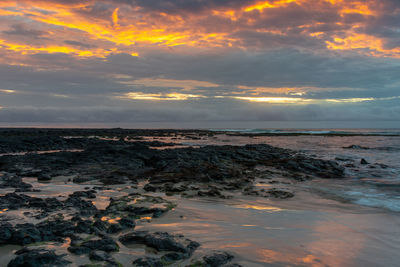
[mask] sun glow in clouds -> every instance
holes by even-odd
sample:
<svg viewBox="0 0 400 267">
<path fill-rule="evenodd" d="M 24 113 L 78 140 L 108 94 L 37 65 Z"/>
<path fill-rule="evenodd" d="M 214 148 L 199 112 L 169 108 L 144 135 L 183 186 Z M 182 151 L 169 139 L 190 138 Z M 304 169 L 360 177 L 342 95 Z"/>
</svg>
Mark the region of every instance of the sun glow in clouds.
<svg viewBox="0 0 400 267">
<path fill-rule="evenodd" d="M 313 100 L 300 98 L 280 97 L 233 97 L 234 99 L 245 100 L 252 102 L 261 102 L 275 104 L 299 104 L 312 101 Z"/>
<path fill-rule="evenodd" d="M 17 92 L 15 90 L 1 89 L 0 88 L 0 93 L 3 93 L 12 94 Z"/>
<path fill-rule="evenodd" d="M 79 49 L 66 46 L 50 46 L 38 47 L 29 45 L 8 43 L 4 40 L 0 40 L 0 48 L 17 52 L 21 53 L 23 55 L 35 54 L 42 53 L 46 53 L 50 54 L 59 53 L 70 54 L 75 55 L 79 57 L 92 57 L 94 56 L 104 58 L 114 52 L 116 52 L 116 49 L 112 49 L 106 50 L 102 49 L 84 50 Z"/>
<path fill-rule="evenodd" d="M 204 98 L 204 96 L 200 95 L 187 94 L 177 93 L 171 93 L 163 94 L 159 93 L 157 94 L 153 94 L 137 92 L 131 92 L 125 94 L 121 96 L 117 96 L 117 98 L 135 100 L 143 100 L 164 101 L 171 101 L 186 100 L 200 98 Z"/>
</svg>

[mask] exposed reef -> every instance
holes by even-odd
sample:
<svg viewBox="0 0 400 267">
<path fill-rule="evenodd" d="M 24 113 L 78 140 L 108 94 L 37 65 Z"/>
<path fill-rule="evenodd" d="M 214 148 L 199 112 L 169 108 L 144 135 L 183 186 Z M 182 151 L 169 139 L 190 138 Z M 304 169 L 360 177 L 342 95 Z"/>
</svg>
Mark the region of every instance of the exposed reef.
<svg viewBox="0 0 400 267">
<path fill-rule="evenodd" d="M 71 262 L 69 256 L 81 256 L 99 266 L 121 266 L 116 257 L 121 250 L 128 250 L 132 245 L 145 247 L 148 252 L 133 259 L 131 263 L 135 266 L 239 266 L 228 251 L 211 251 L 206 255 L 193 255 L 201 244 L 182 235 L 136 230 L 137 222 L 144 219 L 150 221 L 166 214 L 180 204 L 167 200 L 166 196 L 178 195 L 184 197 L 231 198 L 238 194 L 276 199 L 287 199 L 295 196 L 295 191 L 291 185 L 315 178 L 344 178 L 344 169 L 337 162 L 318 159 L 290 150 L 262 144 L 239 146 L 208 146 L 175 148 L 176 144 L 145 140 L 140 136 L 164 136 L 194 139 L 215 134 L 207 131 L 133 130 L 112 129 L 108 130 L 46 130 L 30 129 L 9 130 L 1 129 L 0 134 L 0 194 L 0 245 L 14 245 L 21 246 L 7 266 L 68 266 Z M 67 193 L 49 196 L 42 194 L 38 184 L 74 185 L 82 189 Z M 45 247 L 50 242 L 57 248 L 63 248 L 62 253 Z M 105 197 L 112 186 L 117 196 Z M 256 186 L 256 182 L 271 185 L 268 189 Z M 81 266 L 89 266 L 93 263 L 85 263 Z M 97 206 L 104 201 L 104 206 Z"/>
</svg>

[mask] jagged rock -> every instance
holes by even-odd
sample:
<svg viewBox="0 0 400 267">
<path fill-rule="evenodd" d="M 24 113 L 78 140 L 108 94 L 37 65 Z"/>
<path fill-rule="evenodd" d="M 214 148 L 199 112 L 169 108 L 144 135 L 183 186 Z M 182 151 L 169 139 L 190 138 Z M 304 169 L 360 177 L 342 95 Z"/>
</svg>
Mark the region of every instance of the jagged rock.
<svg viewBox="0 0 400 267">
<path fill-rule="evenodd" d="M 183 236 L 177 236 L 171 235 L 165 232 L 150 233 L 146 231 L 137 231 L 121 236 L 119 240 L 125 244 L 143 244 L 147 246 L 151 247 L 159 251 L 171 251 L 180 253 L 184 253 L 183 254 L 185 258 L 189 257 L 200 245 L 200 244 L 194 241 L 188 239 L 184 239 Z"/>
<path fill-rule="evenodd" d="M 0 177 L 0 188 L 14 188 L 18 189 L 19 192 L 27 192 L 32 191 L 32 185 L 24 182 L 22 181 L 22 177 L 7 173 L 1 176 Z"/>
<path fill-rule="evenodd" d="M 274 188 L 266 191 L 266 193 L 270 196 L 274 197 L 275 198 L 285 199 L 294 197 L 294 194 L 291 192 L 284 190 Z"/>
<path fill-rule="evenodd" d="M 81 197 L 93 199 L 96 198 L 96 193 L 98 193 L 94 190 L 90 190 L 86 191 L 77 191 L 70 195 L 72 197 Z"/>
<path fill-rule="evenodd" d="M 366 149 L 364 150 L 370 149 L 368 147 L 364 147 L 359 145 L 349 145 L 351 146 L 343 147 L 345 149 Z"/>
<path fill-rule="evenodd" d="M 89 248 L 91 250 L 99 250 L 107 252 L 119 251 L 119 247 L 118 245 L 113 239 L 106 237 L 105 237 L 99 240 L 91 240 L 85 241 L 80 245 L 83 247 Z"/>
<path fill-rule="evenodd" d="M 57 255 L 54 251 L 50 250 L 40 249 L 32 249 L 24 248 L 16 252 L 17 257 L 9 262 L 8 267 L 48 267 L 62 267 L 67 265 L 72 262 L 63 259 L 64 255 Z"/>
<path fill-rule="evenodd" d="M 163 267 L 164 265 L 159 259 L 155 258 L 148 257 L 144 257 L 142 258 L 136 259 L 133 263 L 132 262 L 133 266 L 142 267 Z"/>
<path fill-rule="evenodd" d="M 109 254 L 104 251 L 98 250 L 94 250 L 96 251 L 91 251 L 89 255 L 90 260 L 99 261 L 108 261 L 112 260 L 112 258 Z"/>
<path fill-rule="evenodd" d="M 205 267 L 218 267 L 223 265 L 227 263 L 233 259 L 234 258 L 233 255 L 223 251 L 218 251 L 214 252 L 210 255 L 205 256 L 202 258 L 204 262 Z"/>
</svg>

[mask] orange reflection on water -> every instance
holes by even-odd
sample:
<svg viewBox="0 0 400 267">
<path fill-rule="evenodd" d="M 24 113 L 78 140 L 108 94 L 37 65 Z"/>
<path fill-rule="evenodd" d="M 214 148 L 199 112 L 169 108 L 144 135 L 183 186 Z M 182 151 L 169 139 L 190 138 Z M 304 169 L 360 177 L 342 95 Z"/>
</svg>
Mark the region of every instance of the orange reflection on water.
<svg viewBox="0 0 400 267">
<path fill-rule="evenodd" d="M 291 253 L 282 253 L 277 251 L 265 249 L 259 249 L 255 252 L 262 258 L 263 262 L 268 263 L 279 263 L 277 262 L 286 263 L 290 263 L 286 265 L 283 266 L 293 266 L 295 265 L 304 266 L 304 264 L 307 264 L 307 266 L 318 267 L 324 267 L 328 266 L 320 261 L 316 256 L 311 254 L 307 254 L 306 256 L 298 255 Z"/>
<path fill-rule="evenodd" d="M 111 224 L 117 224 L 120 219 L 121 221 L 121 218 L 119 217 L 115 218 L 111 218 L 106 216 L 103 216 L 101 219 L 101 221 L 106 221 Z"/>
<path fill-rule="evenodd" d="M 225 244 L 218 247 L 222 249 L 225 248 L 243 248 L 250 247 L 254 244 L 250 243 L 243 242 L 241 243 L 235 243 Z"/>
<path fill-rule="evenodd" d="M 242 204 L 244 205 L 240 205 L 234 206 L 234 207 L 242 209 L 251 209 L 264 211 L 271 212 L 275 212 L 281 211 L 285 210 L 277 207 L 271 206 L 267 206 L 263 205 L 263 206 L 252 205 Z"/>
<path fill-rule="evenodd" d="M 314 254 L 321 255 L 322 260 L 329 266 L 347 266 L 352 265 L 353 260 L 358 258 L 365 245 L 366 239 L 366 235 L 362 233 L 361 229 L 356 230 L 346 225 L 336 221 L 341 219 L 334 217 L 332 221 L 325 221 L 317 222 L 312 229 L 315 237 L 311 242 L 305 244 L 305 247 Z M 303 260 L 310 260 L 313 258 L 307 257 Z"/>
</svg>

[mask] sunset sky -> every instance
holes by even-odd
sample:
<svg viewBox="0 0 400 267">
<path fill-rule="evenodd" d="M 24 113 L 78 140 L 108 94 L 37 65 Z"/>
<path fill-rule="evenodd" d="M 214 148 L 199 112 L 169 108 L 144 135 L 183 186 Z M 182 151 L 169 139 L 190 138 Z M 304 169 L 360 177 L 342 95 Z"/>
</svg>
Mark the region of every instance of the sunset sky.
<svg viewBox="0 0 400 267">
<path fill-rule="evenodd" d="M 0 2 L 0 125 L 14 124 L 23 125 L 48 124 L 83 125 L 87 123 L 102 125 L 140 125 L 144 123 L 172 123 L 176 125 L 188 123 L 201 126 L 230 122 L 231 128 L 237 122 L 256 121 L 265 127 L 264 121 L 336 121 L 365 122 L 366 126 L 387 120 L 392 127 L 400 127 L 400 0 L 272 0 L 268 1 L 242 0 L 22 0 L 15 1 L 5 0 Z"/>
</svg>

